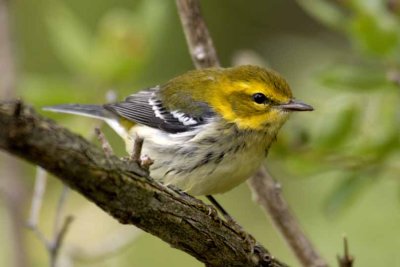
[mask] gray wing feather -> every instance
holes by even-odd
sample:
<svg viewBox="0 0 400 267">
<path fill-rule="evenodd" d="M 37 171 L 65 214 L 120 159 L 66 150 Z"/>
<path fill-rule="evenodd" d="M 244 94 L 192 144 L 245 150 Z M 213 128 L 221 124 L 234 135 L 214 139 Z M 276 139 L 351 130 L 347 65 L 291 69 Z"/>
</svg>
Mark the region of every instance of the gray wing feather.
<svg viewBox="0 0 400 267">
<path fill-rule="evenodd" d="M 43 111 L 44 110 L 55 112 L 82 115 L 89 117 L 97 118 L 101 119 L 114 118 L 117 116 L 106 109 L 101 105 L 93 105 L 71 104 L 63 104 L 61 105 L 49 106 L 43 107 Z"/>
<path fill-rule="evenodd" d="M 188 131 L 205 122 L 202 118 L 193 118 L 188 115 L 178 111 L 171 111 L 167 109 L 157 95 L 158 87 L 157 87 L 142 91 L 128 97 L 124 101 L 112 104 L 108 104 L 104 105 L 104 108 L 129 120 L 154 128 L 158 128 L 171 133 L 175 133 Z"/>
<path fill-rule="evenodd" d="M 154 128 L 158 128 L 170 133 L 177 133 L 192 130 L 193 128 L 205 123 L 205 118 L 209 117 L 210 113 L 204 113 L 204 117 L 194 117 L 186 113 L 179 110 L 168 110 L 163 104 L 157 95 L 159 88 L 155 87 L 137 93 L 127 97 L 124 101 L 111 104 L 99 105 L 90 105 L 68 104 L 45 107 L 42 109 L 57 112 L 75 114 L 102 119 L 118 118 L 119 116 L 134 122 Z"/>
</svg>

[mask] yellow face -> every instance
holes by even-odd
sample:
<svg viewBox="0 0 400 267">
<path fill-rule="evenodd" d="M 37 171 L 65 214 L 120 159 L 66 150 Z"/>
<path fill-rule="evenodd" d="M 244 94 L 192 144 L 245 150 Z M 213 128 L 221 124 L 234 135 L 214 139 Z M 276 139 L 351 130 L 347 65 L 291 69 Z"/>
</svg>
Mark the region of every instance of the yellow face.
<svg viewBox="0 0 400 267">
<path fill-rule="evenodd" d="M 278 129 L 286 120 L 291 111 L 311 111 L 312 107 L 303 103 L 294 101 L 290 88 L 286 81 L 278 74 L 274 71 L 255 66 L 247 65 L 230 68 L 215 68 L 191 71 L 172 80 L 163 86 L 165 102 L 169 103 L 168 108 L 177 109 L 188 112 L 195 113 L 196 105 L 192 106 L 190 101 L 183 101 L 188 98 L 195 102 L 207 102 L 212 108 L 212 109 L 229 122 L 234 123 L 241 129 L 263 130 L 267 129 L 273 131 Z"/>
<path fill-rule="evenodd" d="M 281 107 L 292 102 L 292 93 L 287 83 L 281 77 L 274 73 L 262 69 L 266 74 L 263 79 L 256 75 L 253 79 L 236 79 L 232 80 L 229 76 L 222 80 L 219 85 L 224 87 L 222 90 L 216 90 L 214 96 L 211 100 L 213 106 L 218 113 L 222 115 L 224 119 L 230 122 L 236 123 L 240 129 L 245 129 L 262 130 L 268 128 L 279 128 L 287 119 L 289 114 L 289 110 Z"/>
</svg>

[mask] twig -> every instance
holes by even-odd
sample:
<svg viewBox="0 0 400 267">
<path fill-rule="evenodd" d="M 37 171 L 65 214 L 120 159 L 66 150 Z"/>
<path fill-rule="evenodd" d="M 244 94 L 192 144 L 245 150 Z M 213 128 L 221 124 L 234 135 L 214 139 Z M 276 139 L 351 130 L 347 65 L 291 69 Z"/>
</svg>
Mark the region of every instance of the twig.
<svg viewBox="0 0 400 267">
<path fill-rule="evenodd" d="M 64 221 L 63 225 L 60 227 L 62 219 L 63 208 L 64 208 L 67 195 L 69 188 L 64 185 L 60 196 L 58 202 L 56 209 L 56 214 L 54 220 L 54 230 L 52 240 L 48 240 L 40 229 L 38 224 L 39 220 L 39 214 L 41 209 L 42 203 L 43 198 L 46 187 L 47 179 L 47 172 L 38 165 L 35 180 L 35 185 L 31 205 L 30 214 L 27 225 L 35 234 L 37 238 L 41 241 L 47 250 L 49 254 L 50 264 L 51 267 L 55 267 L 61 245 L 69 225 L 72 221 L 72 216 L 67 216 Z"/>
<path fill-rule="evenodd" d="M 67 216 L 62 224 L 63 217 L 62 216 L 66 201 L 67 195 L 70 189 L 64 184 L 59 198 L 56 210 L 56 214 L 54 218 L 53 235 L 51 240 L 48 240 L 38 226 L 38 220 L 46 185 L 46 171 L 39 167 L 37 167 L 37 172 L 35 180 L 35 185 L 28 223 L 28 227 L 34 232 L 37 237 L 45 246 L 49 254 L 50 262 L 50 266 L 55 267 L 58 257 L 60 248 L 69 225 L 72 221 L 72 216 Z M 101 123 L 95 128 L 94 135 L 90 135 L 89 139 L 93 139 L 95 134 L 101 143 L 106 156 L 109 157 L 114 154 L 112 148 L 99 128 L 103 124 Z M 107 101 L 111 101 L 115 100 L 115 94 L 113 91 L 109 91 L 106 96 Z M 16 110 L 20 110 L 18 112 L 14 111 L 14 116 L 19 117 L 22 107 L 22 103 L 18 101 Z"/>
<path fill-rule="evenodd" d="M 60 230 L 56 232 L 54 236 L 55 238 L 51 244 L 50 249 L 51 254 L 50 261 L 50 266 L 52 267 L 56 267 L 56 264 L 58 257 L 59 252 L 62 244 L 70 225 L 73 221 L 73 217 L 68 215 L 65 219 L 63 224 Z"/>
<path fill-rule="evenodd" d="M 94 131 L 96 136 L 99 141 L 106 156 L 106 157 L 110 157 L 110 156 L 114 155 L 113 149 L 112 148 L 110 144 L 102 132 L 99 127 L 95 127 Z"/>
<path fill-rule="evenodd" d="M 176 0 L 177 5 L 179 14 L 189 49 L 194 65 L 198 68 L 217 67 L 220 65 L 216 51 L 214 47 L 213 42 L 201 13 L 199 0 Z"/>
<path fill-rule="evenodd" d="M 280 193 L 272 179 L 266 172 L 263 167 L 255 177 L 251 179 L 250 184 L 253 192 L 259 200 L 259 202 L 271 215 L 275 223 L 282 232 L 284 237 L 287 241 L 301 262 L 306 266 L 328 266 L 325 262 L 319 255 L 313 247 L 311 243 L 301 230 L 297 221 L 290 211 L 286 202 Z M 200 12 L 200 5 L 198 0 L 176 0 L 180 17 L 194 65 L 198 68 L 213 67 L 219 66 L 217 55 L 210 35 Z M 277 198 L 281 202 L 274 202 L 268 203 L 269 197 L 265 192 L 269 192 Z M 288 230 L 286 223 L 279 218 L 290 218 L 292 227 Z M 269 181 L 269 183 L 263 183 L 264 180 Z M 283 204 L 286 208 L 282 208 Z"/>
<path fill-rule="evenodd" d="M 54 220 L 53 231 L 53 239 L 52 243 L 54 244 L 58 243 L 55 241 L 61 238 L 57 235 L 59 235 L 62 221 L 64 221 L 63 225 L 70 215 L 63 219 L 63 213 L 65 206 L 66 200 L 68 195 L 69 189 L 66 185 L 63 185 L 62 191 L 59 197 L 56 209 L 56 212 Z"/>
<path fill-rule="evenodd" d="M 272 257 L 266 249 L 259 245 L 255 249 L 255 253 L 251 253 L 249 245 L 238 233 L 219 217 L 209 216 L 209 208 L 201 201 L 162 185 L 149 178 L 147 172 L 135 165 L 114 156 L 107 159 L 101 150 L 84 139 L 59 126 L 53 122 L 38 115 L 32 109 L 22 105 L 19 118 L 12 115 L 16 103 L 9 102 L 0 104 L 0 148 L 40 166 L 58 177 L 66 184 L 80 193 L 121 222 L 127 224 L 132 224 L 162 239 L 174 247 L 184 251 L 209 266 L 262 266 L 277 267 L 286 265 Z"/>
<path fill-rule="evenodd" d="M 324 259 L 319 254 L 315 249 L 299 225 L 297 220 L 292 213 L 286 201 L 283 197 L 281 191 L 281 186 L 277 183 L 274 180 L 265 168 L 261 168 L 256 174 L 256 175 L 249 180 L 249 184 L 251 187 L 256 200 L 265 210 L 271 217 L 273 222 L 280 231 L 291 248 L 303 266 L 324 267 L 328 266 Z"/>
<path fill-rule="evenodd" d="M 32 199 L 29 218 L 27 223 L 29 228 L 33 229 L 38 227 L 39 215 L 41 209 L 43 197 L 44 193 L 46 189 L 47 179 L 47 172 L 43 169 L 37 165 L 36 169 L 36 173 L 35 182 Z"/>
<path fill-rule="evenodd" d="M 50 243 L 40 229 L 38 224 L 39 224 L 40 211 L 42 206 L 43 199 L 46 188 L 47 182 L 47 172 L 41 167 L 37 166 L 36 168 L 35 183 L 32 198 L 29 219 L 28 217 L 27 227 L 33 231 L 36 236 L 49 252 Z"/>
<path fill-rule="evenodd" d="M 337 255 L 337 259 L 340 267 L 352 267 L 353 265 L 354 259 L 352 255 L 350 255 L 348 245 L 348 241 L 346 236 L 343 237 L 344 247 L 344 254 L 342 258 L 340 255 Z"/>
<path fill-rule="evenodd" d="M 88 140 L 92 140 L 96 137 L 100 143 L 104 152 L 107 157 L 109 157 L 114 154 L 112 147 L 102 131 L 101 132 L 101 128 L 104 124 L 104 121 L 100 120 L 97 123 L 96 127 L 94 127 L 94 131 L 90 133 L 88 137 L 87 136 Z M 117 98 L 117 93 L 113 90 L 108 90 L 105 95 L 105 96 L 106 103 L 111 103 L 115 102 Z"/>
</svg>

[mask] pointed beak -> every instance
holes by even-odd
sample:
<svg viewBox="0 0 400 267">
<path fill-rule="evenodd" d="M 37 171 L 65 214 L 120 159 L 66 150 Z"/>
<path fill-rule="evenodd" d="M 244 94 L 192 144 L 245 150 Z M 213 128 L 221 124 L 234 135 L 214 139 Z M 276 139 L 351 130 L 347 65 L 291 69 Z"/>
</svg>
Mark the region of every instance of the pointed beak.
<svg viewBox="0 0 400 267">
<path fill-rule="evenodd" d="M 278 108 L 282 109 L 282 110 L 291 112 L 294 111 L 313 111 L 314 109 L 313 107 L 309 105 L 296 100 L 291 99 L 288 103 L 284 104 L 278 105 Z"/>
</svg>

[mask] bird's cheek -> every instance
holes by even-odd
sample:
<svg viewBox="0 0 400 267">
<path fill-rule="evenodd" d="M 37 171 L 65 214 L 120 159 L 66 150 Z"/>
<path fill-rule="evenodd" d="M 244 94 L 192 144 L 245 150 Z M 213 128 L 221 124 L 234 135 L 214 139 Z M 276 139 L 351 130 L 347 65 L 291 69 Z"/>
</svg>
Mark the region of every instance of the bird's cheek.
<svg viewBox="0 0 400 267">
<path fill-rule="evenodd" d="M 266 115 L 265 123 L 274 124 L 278 125 L 283 123 L 288 119 L 289 113 L 287 112 L 283 112 L 280 110 L 275 109 L 271 109 Z"/>
</svg>

